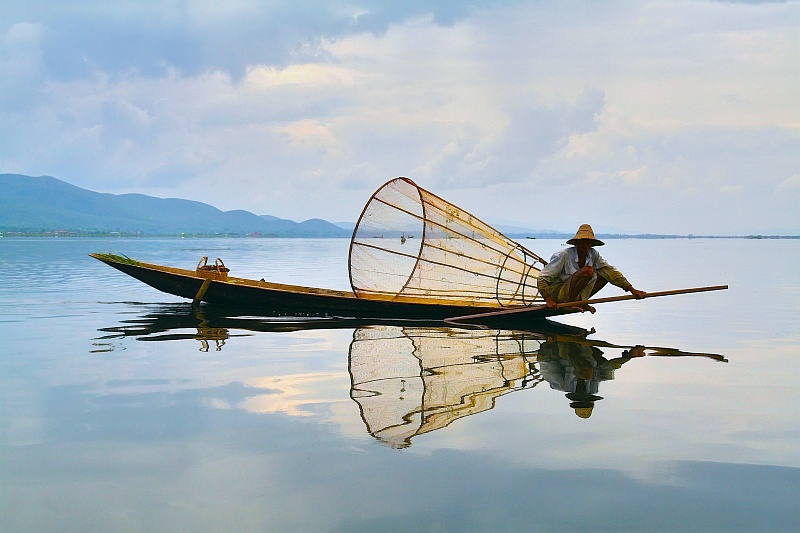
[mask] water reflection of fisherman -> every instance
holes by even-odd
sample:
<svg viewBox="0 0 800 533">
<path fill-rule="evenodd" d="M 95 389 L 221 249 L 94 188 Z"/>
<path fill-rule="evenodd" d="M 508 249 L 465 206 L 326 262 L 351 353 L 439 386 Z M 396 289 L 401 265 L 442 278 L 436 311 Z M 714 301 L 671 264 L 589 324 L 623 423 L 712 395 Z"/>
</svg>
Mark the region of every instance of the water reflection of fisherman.
<svg viewBox="0 0 800 533">
<path fill-rule="evenodd" d="M 539 369 L 542 375 L 548 382 L 551 388 L 565 392 L 576 415 L 582 418 L 589 418 L 596 401 L 603 399 L 597 395 L 600 382 L 614 379 L 614 371 L 632 358 L 645 356 L 644 347 L 636 346 L 624 352 L 622 357 L 607 360 L 600 349 L 585 342 L 556 341 L 549 339 L 540 345 L 538 352 Z"/>
</svg>

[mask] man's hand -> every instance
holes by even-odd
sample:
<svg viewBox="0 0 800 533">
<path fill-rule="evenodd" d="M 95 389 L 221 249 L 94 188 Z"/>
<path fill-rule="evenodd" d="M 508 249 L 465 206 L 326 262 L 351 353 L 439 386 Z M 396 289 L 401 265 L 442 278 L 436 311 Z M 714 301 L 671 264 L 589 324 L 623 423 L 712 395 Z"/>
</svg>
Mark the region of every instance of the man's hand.
<svg viewBox="0 0 800 533">
<path fill-rule="evenodd" d="M 641 299 L 645 297 L 647 293 L 644 291 L 638 290 L 633 287 L 629 287 L 629 292 L 634 295 L 637 299 Z"/>
<path fill-rule="evenodd" d="M 554 308 L 557 306 L 557 302 L 551 297 L 547 296 L 549 297 L 545 297 L 545 303 L 547 308 Z"/>
</svg>

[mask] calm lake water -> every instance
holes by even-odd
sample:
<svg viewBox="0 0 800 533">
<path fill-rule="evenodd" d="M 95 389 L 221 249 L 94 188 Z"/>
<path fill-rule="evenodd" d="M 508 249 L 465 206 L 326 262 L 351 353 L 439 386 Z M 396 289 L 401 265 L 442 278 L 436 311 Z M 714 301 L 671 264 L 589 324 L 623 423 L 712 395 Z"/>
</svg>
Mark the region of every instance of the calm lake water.
<svg viewBox="0 0 800 533">
<path fill-rule="evenodd" d="M 598 305 L 598 313 L 561 317 L 560 322 L 596 331 L 583 339 L 528 332 L 391 325 L 316 324 L 314 328 L 299 329 L 295 320 L 226 315 L 206 306 L 196 311 L 180 299 L 160 293 L 86 256 L 91 252 L 118 252 L 143 261 L 193 268 L 201 256 L 221 257 L 236 276 L 347 290 L 347 240 L 218 239 L 0 239 L 0 530 L 12 532 L 295 531 L 307 532 L 410 531 L 452 532 L 477 531 L 800 531 L 800 285 L 796 271 L 800 258 L 799 240 L 610 240 L 601 252 L 639 288 L 651 291 L 729 283 L 730 290 Z M 561 241 L 537 240 L 524 243 L 545 258 L 562 247 Z M 600 295 L 619 294 L 613 286 Z"/>
</svg>

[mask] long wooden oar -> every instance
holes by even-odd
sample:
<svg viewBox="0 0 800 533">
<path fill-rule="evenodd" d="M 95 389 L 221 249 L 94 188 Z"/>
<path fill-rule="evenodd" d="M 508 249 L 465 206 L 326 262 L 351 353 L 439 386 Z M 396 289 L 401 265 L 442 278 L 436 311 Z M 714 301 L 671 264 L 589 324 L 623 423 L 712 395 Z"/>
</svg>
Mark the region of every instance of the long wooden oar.
<svg viewBox="0 0 800 533">
<path fill-rule="evenodd" d="M 549 308 L 545 305 L 530 306 L 518 307 L 496 311 L 453 317 L 445 319 L 445 322 L 454 323 L 465 320 L 500 316 L 546 309 L 558 309 L 568 307 L 575 307 L 617 301 L 635 299 L 641 299 L 662 296 L 702 292 L 728 289 L 728 285 L 720 285 L 716 286 L 711 286 L 652 292 L 646 293 L 643 297 L 639 298 L 633 294 L 569 302 L 559 303 L 555 306 Z"/>
</svg>

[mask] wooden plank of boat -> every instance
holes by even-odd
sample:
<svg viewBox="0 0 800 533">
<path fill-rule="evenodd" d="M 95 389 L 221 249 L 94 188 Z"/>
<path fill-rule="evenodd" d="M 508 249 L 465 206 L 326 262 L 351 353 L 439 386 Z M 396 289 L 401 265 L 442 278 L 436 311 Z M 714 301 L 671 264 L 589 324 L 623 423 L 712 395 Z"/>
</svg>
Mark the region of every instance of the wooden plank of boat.
<svg viewBox="0 0 800 533">
<path fill-rule="evenodd" d="M 494 312 L 498 311 L 498 306 L 466 305 L 454 305 L 448 302 L 439 302 L 421 298 L 399 298 L 385 299 L 357 297 L 354 292 L 276 283 L 229 276 L 214 278 L 213 272 L 209 273 L 136 261 L 126 257 L 109 254 L 89 254 L 94 258 L 162 292 L 193 300 L 239 308 L 258 309 L 265 311 L 362 318 L 381 318 L 428 319 L 443 320 L 450 317 Z M 577 312 L 573 307 L 556 309 L 540 308 L 524 315 L 526 321 Z"/>
</svg>

